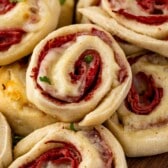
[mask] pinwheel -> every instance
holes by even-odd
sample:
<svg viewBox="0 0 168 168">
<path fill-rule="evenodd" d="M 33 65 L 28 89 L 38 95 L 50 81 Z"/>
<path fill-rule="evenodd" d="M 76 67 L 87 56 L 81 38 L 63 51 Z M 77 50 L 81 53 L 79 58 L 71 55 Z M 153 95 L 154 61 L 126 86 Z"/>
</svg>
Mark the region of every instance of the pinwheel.
<svg viewBox="0 0 168 168">
<path fill-rule="evenodd" d="M 98 6 L 88 7 L 78 10 L 91 21 L 101 26 L 113 34 L 126 41 L 131 43 L 135 45 L 158 53 L 164 56 L 168 57 L 167 39 L 168 35 L 168 2 L 165 0 L 158 1 L 156 0 L 136 0 L 132 1 L 128 0 L 110 0 L 112 1 L 105 0 L 101 0 Z"/>
<path fill-rule="evenodd" d="M 14 63 L 10 65 L 2 66 L 0 69 L 0 77 L 1 75 L 0 82 L 0 110 L 6 117 L 14 133 L 21 135 L 26 135 L 34 130 L 47 125 L 53 123 L 57 121 L 57 119 L 53 118 L 52 117 L 47 115 L 38 109 L 32 104 L 27 100 L 25 88 L 25 75 L 27 67 L 27 60 L 21 60 L 21 61 Z"/>
<path fill-rule="evenodd" d="M 58 22 L 60 11 L 60 5 L 59 1 L 53 0 L 48 1 L 48 0 L 39 1 L 33 0 L 14 1 L 6 0 L 0 0 L 0 21 L 1 19 L 0 28 L 0 65 L 5 65 L 13 62 L 21 58 L 26 56 L 32 52 L 36 44 L 49 33 L 56 28 Z"/>
<path fill-rule="evenodd" d="M 28 99 L 40 109 L 45 112 L 57 118 L 61 121 L 67 122 L 80 121 L 80 124 L 86 126 L 96 125 L 104 122 L 118 107 L 127 94 L 131 84 L 131 69 L 123 52 L 109 33 L 97 26 L 90 24 L 78 24 L 61 28 L 50 34 L 37 45 L 33 53 L 27 70 L 26 79 L 26 87 Z"/>
<path fill-rule="evenodd" d="M 13 163 L 8 168 L 27 168 L 32 167 L 37 168 L 58 167 L 83 168 L 125 168 L 127 167 L 124 154 L 121 146 L 112 134 L 105 127 L 101 126 L 85 129 L 80 129 L 76 130 L 75 125 L 69 124 L 57 123 L 40 129 L 35 131 L 20 141 L 16 146 L 14 150 L 14 155 L 15 159 Z"/>
<path fill-rule="evenodd" d="M 167 145 L 168 145 L 167 139 L 168 133 L 168 129 L 167 125 L 168 121 L 168 109 L 167 105 L 168 97 L 167 92 L 168 90 L 167 81 L 168 83 L 167 72 L 168 59 L 167 58 L 154 53 L 143 53 L 145 54 L 140 54 L 135 57 L 130 57 L 129 59 L 132 69 L 133 75 L 133 79 L 131 88 L 127 96 L 113 117 L 112 117 L 107 121 L 107 125 L 112 132 L 116 135 L 123 147 L 125 151 L 127 156 L 144 156 L 157 154 L 162 153 L 168 151 Z"/>
</svg>

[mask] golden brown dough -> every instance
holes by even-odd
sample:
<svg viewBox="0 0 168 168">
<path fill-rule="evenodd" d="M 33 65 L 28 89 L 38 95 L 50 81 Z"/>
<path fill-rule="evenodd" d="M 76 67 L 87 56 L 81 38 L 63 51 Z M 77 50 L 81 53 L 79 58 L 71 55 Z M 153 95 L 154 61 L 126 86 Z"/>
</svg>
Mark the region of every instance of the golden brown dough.
<svg viewBox="0 0 168 168">
<path fill-rule="evenodd" d="M 36 129 L 49 124 L 56 122 L 57 120 L 47 115 L 38 109 L 32 104 L 28 101 L 26 96 L 25 89 L 25 75 L 27 67 L 27 63 L 21 61 L 10 65 L 4 66 L 0 68 L 0 77 L 1 75 L 0 82 L 0 110 L 6 117 L 10 124 L 13 131 L 18 134 L 22 135 L 26 135 Z"/>
<path fill-rule="evenodd" d="M 168 143 L 167 139 L 168 133 L 168 103 L 168 88 L 167 84 L 168 82 L 167 71 L 168 63 L 168 59 L 164 57 L 154 53 L 144 53 L 135 56 L 137 57 L 130 57 L 129 59 L 131 64 L 133 75 L 133 80 L 131 88 L 126 98 L 117 111 L 107 122 L 107 126 L 116 136 L 122 145 L 127 156 L 133 157 L 155 155 L 161 153 L 168 152 Z"/>
<path fill-rule="evenodd" d="M 21 58 L 26 56 L 32 52 L 36 44 L 40 41 L 49 33 L 54 30 L 57 26 L 61 8 L 61 6 L 58 0 L 25 0 L 21 1 L 11 2 L 9 0 L 1 2 L 2 10 L 0 13 L 0 40 L 1 38 L 0 47 L 0 65 L 4 65 L 9 64 Z M 6 10 L 5 10 L 8 6 L 13 6 Z"/>
<path fill-rule="evenodd" d="M 103 123 L 118 107 L 126 95 L 130 87 L 131 79 L 131 73 L 130 68 L 124 53 L 109 33 L 97 26 L 90 24 L 77 24 L 68 26 L 58 29 L 50 34 L 42 41 L 37 45 L 34 51 L 29 64 L 26 75 L 26 87 L 28 99 L 40 109 L 49 114 L 56 117 L 61 121 L 67 122 L 80 121 L 81 125 L 89 126 Z"/>
</svg>

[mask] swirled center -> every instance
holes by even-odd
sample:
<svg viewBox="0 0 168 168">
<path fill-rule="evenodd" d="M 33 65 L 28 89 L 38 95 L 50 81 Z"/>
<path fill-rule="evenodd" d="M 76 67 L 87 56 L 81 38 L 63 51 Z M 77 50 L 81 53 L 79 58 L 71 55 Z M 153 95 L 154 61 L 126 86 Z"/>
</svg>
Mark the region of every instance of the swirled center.
<svg viewBox="0 0 168 168">
<path fill-rule="evenodd" d="M 74 69 L 74 72 L 71 72 L 70 74 L 72 82 L 72 83 L 76 83 L 78 80 L 82 79 L 81 82 L 82 80 L 80 91 L 80 96 L 76 99 L 78 100 L 86 94 L 92 89 L 96 82 L 98 78 L 98 76 L 100 69 L 101 65 L 101 61 L 99 53 L 97 51 L 93 50 L 89 49 L 91 50 L 87 50 L 82 53 L 77 61 L 76 61 Z"/>
<path fill-rule="evenodd" d="M 149 76 L 147 75 L 143 72 L 138 72 L 133 78 L 133 80 L 131 88 L 126 99 L 126 105 L 129 110 L 137 114 L 149 114 L 160 102 L 163 95 L 163 88 L 156 87 L 155 82 L 152 76 L 150 74 Z"/>
<path fill-rule="evenodd" d="M 84 50 L 82 54 L 76 56 L 77 58 L 76 62 L 74 64 L 74 70 L 68 73 L 69 76 L 72 84 L 78 83 L 79 92 L 75 92 L 75 93 L 69 95 L 61 94 L 56 94 L 58 93 L 56 89 L 55 88 L 53 93 L 53 89 L 50 89 L 55 83 L 52 86 L 52 83 L 48 77 L 44 75 L 40 76 L 40 80 L 38 83 L 39 77 L 39 72 L 42 66 L 42 65 L 45 61 L 44 60 L 49 57 L 47 57 L 52 49 L 56 49 L 57 50 L 59 48 L 64 50 L 68 43 L 74 43 L 77 39 L 79 36 L 86 35 L 97 36 L 103 40 L 106 44 L 110 45 L 111 41 L 106 34 L 102 31 L 97 30 L 92 28 L 91 32 L 76 32 L 78 33 L 71 34 L 64 36 L 57 37 L 53 39 L 48 41 L 41 52 L 38 59 L 37 66 L 32 69 L 32 76 L 35 80 L 37 83 L 37 87 L 41 90 L 43 95 L 49 99 L 53 101 L 58 103 L 77 102 L 83 99 L 87 100 L 91 98 L 93 94 L 93 93 L 98 87 L 98 86 L 101 82 L 101 72 L 102 64 L 100 56 L 98 52 L 94 49 L 88 49 Z M 45 83 L 45 87 L 47 83 L 47 93 L 46 90 L 42 88 L 42 83 L 44 86 L 44 81 Z M 67 89 L 62 87 L 63 83 L 61 83 L 62 90 L 58 90 L 61 91 Z M 60 72 L 58 69 L 55 74 Z M 66 80 L 68 78 L 68 82 L 69 82 L 69 78 L 67 76 Z M 58 82 L 57 78 L 54 82 Z M 48 91 L 52 90 L 52 93 Z"/>
</svg>

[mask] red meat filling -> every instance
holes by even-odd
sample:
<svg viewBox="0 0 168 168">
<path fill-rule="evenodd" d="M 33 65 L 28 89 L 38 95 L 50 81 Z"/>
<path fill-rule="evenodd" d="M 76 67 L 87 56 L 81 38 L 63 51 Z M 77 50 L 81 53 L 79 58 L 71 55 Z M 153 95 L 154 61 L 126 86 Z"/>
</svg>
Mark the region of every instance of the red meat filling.
<svg viewBox="0 0 168 168">
<path fill-rule="evenodd" d="M 168 15 L 164 14 L 164 10 L 167 11 L 168 9 L 168 1 L 166 0 L 135 0 L 137 1 L 137 5 L 139 5 L 142 10 L 149 14 L 149 16 L 138 16 L 133 14 L 126 11 L 126 9 L 121 8 L 117 11 L 113 11 L 115 12 L 126 17 L 126 18 L 135 20 L 142 23 L 146 24 L 159 25 L 164 23 L 168 21 Z"/>
<path fill-rule="evenodd" d="M 163 14 L 163 11 L 161 11 L 165 8 L 164 7 L 168 9 L 168 1 L 166 0 L 137 0 L 138 6 L 139 4 L 142 8 L 144 10 L 151 14 Z"/>
<path fill-rule="evenodd" d="M 57 143 L 61 144 L 61 146 L 56 148 L 51 149 L 47 151 L 42 154 L 37 158 L 31 162 L 28 163 L 19 167 L 20 168 L 39 168 L 47 166 L 48 163 L 50 163 L 54 165 L 54 166 L 58 166 L 65 165 L 69 166 L 73 168 L 78 168 L 80 163 L 82 160 L 81 154 L 80 153 L 76 148 L 75 146 L 69 143 L 53 141 L 46 142 L 48 143 Z"/>
<path fill-rule="evenodd" d="M 9 11 L 14 7 L 15 7 L 16 3 L 12 3 L 8 0 L 0 0 L 0 15 L 3 14 L 7 13 Z"/>
<path fill-rule="evenodd" d="M 133 78 L 132 86 L 127 96 L 126 101 L 126 105 L 129 110 L 137 114 L 149 114 L 160 102 L 163 95 L 163 88 L 157 88 L 155 84 L 155 82 L 152 76 L 151 75 L 147 76 L 146 74 L 142 72 L 138 72 Z"/>
<path fill-rule="evenodd" d="M 22 37 L 25 33 L 26 32 L 20 29 L 7 29 L 5 30 L 0 30 L 0 51 L 4 51 L 8 49 L 14 44 L 16 44 L 20 42 L 22 38 Z"/>
<path fill-rule="evenodd" d="M 99 53 L 96 51 L 91 49 L 89 50 L 84 51 L 76 62 L 75 65 L 75 70 L 72 74 L 72 71 L 70 74 L 72 82 L 75 83 L 81 78 L 84 73 L 86 76 L 82 82 L 84 85 L 81 89 L 81 97 L 78 98 L 78 100 L 80 100 L 82 96 L 86 98 L 84 99 L 88 99 L 91 95 L 95 89 L 101 82 L 101 61 Z M 92 61 L 89 63 L 86 62 L 85 59 L 88 55 L 89 56 L 92 58 Z M 87 95 L 86 97 L 84 96 Z"/>
<path fill-rule="evenodd" d="M 149 24 L 156 25 L 163 24 L 163 23 L 168 21 L 168 15 L 163 15 L 165 16 L 160 15 L 152 16 L 136 16 L 132 14 L 128 13 L 123 9 L 121 9 L 117 12 L 122 15 L 123 15 L 129 19 L 133 19 L 139 22 L 147 24 L 151 25 Z"/>
</svg>

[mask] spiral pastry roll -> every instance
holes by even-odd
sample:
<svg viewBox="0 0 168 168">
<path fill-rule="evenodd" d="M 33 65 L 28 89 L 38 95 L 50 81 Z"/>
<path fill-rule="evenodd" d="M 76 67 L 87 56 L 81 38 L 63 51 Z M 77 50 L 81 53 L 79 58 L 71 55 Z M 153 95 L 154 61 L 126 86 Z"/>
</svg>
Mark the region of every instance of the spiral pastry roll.
<svg viewBox="0 0 168 168">
<path fill-rule="evenodd" d="M 0 0 L 0 21 L 1 19 L 0 28 L 0 65 L 5 65 L 13 62 L 31 53 L 37 43 L 49 33 L 56 28 L 59 17 L 61 7 L 59 1 L 55 0 L 42 0 L 44 1 L 36 0 L 11 1 L 9 0 Z"/>
<path fill-rule="evenodd" d="M 133 80 L 131 88 L 126 98 L 117 111 L 116 114 L 107 121 L 107 125 L 111 130 L 117 137 L 121 143 L 124 149 L 127 156 L 144 156 L 157 154 L 165 152 L 168 152 L 168 144 L 167 140 L 168 132 L 168 107 L 167 103 L 168 99 L 168 85 L 167 87 L 168 79 L 167 74 L 168 62 L 167 58 L 154 53 L 144 53 L 146 54 L 141 54 L 136 57 L 130 57 L 129 60 L 132 68 L 133 76 Z"/>
<path fill-rule="evenodd" d="M 31 168 L 29 167 L 38 168 L 64 167 L 75 168 L 121 168 L 125 168 L 127 167 L 124 154 L 122 148 L 118 142 L 108 129 L 102 126 L 98 126 L 91 128 L 82 129 L 80 128 L 76 129 L 76 126 L 73 124 L 69 124 L 57 123 L 37 130 L 32 133 L 23 139 L 15 146 L 14 153 L 15 160 L 8 168 Z"/>
<path fill-rule="evenodd" d="M 11 134 L 11 130 L 4 116 L 0 113 L 0 132 L 1 136 L 0 151 L 0 168 L 6 168 L 12 161 L 12 146 L 11 141 L 12 143 Z"/>
<path fill-rule="evenodd" d="M 66 122 L 81 121 L 80 125 L 96 125 L 102 123 L 115 111 L 123 100 L 130 88 L 132 74 L 128 63 L 123 52 L 109 33 L 98 27 L 91 24 L 79 24 L 65 27 L 53 32 L 37 45 L 32 56 L 27 70 L 26 79 L 27 96 L 30 101 L 43 111 L 53 116 L 55 116 L 60 120 Z"/>
<path fill-rule="evenodd" d="M 93 22 L 101 26 L 113 34 L 126 41 L 137 46 L 156 52 L 164 56 L 168 57 L 167 39 L 168 35 L 168 2 L 165 0 L 137 0 L 133 1 L 127 0 L 110 0 L 112 1 L 104 0 L 100 0 L 99 6 L 87 7 L 79 10 L 83 15 Z"/>
<path fill-rule="evenodd" d="M 27 67 L 27 61 L 23 60 L 20 61 L 9 65 L 8 65 L 0 67 L 0 77 L 1 75 L 0 82 L 0 110 L 6 117 L 14 133 L 21 135 L 26 135 L 36 129 L 47 125 L 53 123 L 57 121 L 58 120 L 47 115 L 38 109 L 32 104 L 27 100 L 26 92 L 25 87 L 25 80 L 26 76 L 25 75 Z"/>
<path fill-rule="evenodd" d="M 73 20 L 73 15 L 75 3 L 75 0 L 59 0 L 61 5 L 61 9 L 58 25 L 58 27 L 61 27 L 72 24 Z"/>
</svg>

